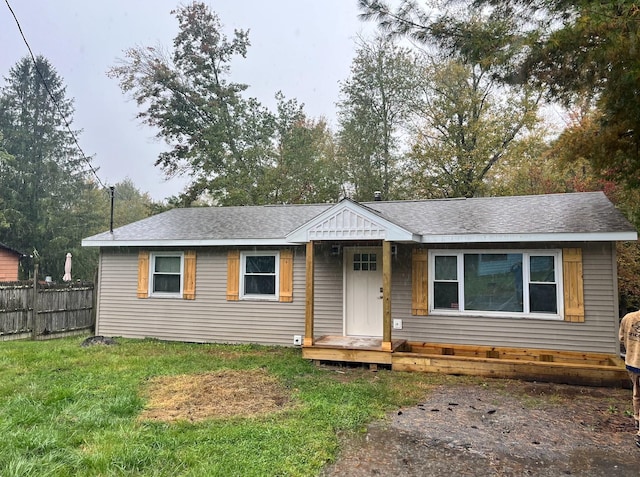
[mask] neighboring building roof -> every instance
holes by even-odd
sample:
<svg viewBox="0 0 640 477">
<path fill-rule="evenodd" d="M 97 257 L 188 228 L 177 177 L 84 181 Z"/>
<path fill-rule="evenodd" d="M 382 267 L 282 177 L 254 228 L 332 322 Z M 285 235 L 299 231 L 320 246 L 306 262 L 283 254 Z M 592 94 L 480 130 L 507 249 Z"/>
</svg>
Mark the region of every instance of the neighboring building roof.
<svg viewBox="0 0 640 477">
<path fill-rule="evenodd" d="M 25 254 L 22 253 L 2 243 L 0 243 L 0 248 L 8 251 L 21 257 L 25 255 Z"/>
<path fill-rule="evenodd" d="M 379 228 L 393 224 L 396 230 L 406 231 L 411 241 L 426 243 L 519 242 L 550 241 L 598 241 L 637 240 L 637 232 L 601 191 L 582 193 L 480 198 L 356 203 L 348 199 L 336 204 L 247 206 L 174 209 L 125 226 L 84 239 L 83 246 L 124 246 L 273 245 L 305 242 L 306 225 L 318 226 L 316 218 L 331 216 L 330 209 L 348 209 L 352 216 L 379 223 Z M 341 219 L 332 221 L 334 227 L 348 227 Z M 363 240 L 355 234 L 350 239 Z"/>
</svg>

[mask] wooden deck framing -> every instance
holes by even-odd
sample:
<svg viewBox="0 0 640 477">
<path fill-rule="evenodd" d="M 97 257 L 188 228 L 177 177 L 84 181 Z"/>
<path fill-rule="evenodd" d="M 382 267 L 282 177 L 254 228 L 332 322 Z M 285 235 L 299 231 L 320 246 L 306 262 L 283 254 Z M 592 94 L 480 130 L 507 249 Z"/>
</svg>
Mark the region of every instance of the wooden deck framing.
<svg viewBox="0 0 640 477">
<path fill-rule="evenodd" d="M 630 383 L 623 361 L 615 355 L 552 350 L 474 346 L 447 344 L 407 342 L 403 340 L 393 340 L 392 349 L 388 351 L 382 348 L 383 340 L 372 338 L 357 338 L 337 336 L 326 336 L 315 341 L 313 345 L 303 347 L 303 358 L 321 361 L 344 362 L 390 365 L 393 371 L 429 372 L 459 375 L 470 375 L 499 378 L 507 378 L 580 385 L 615 387 L 629 387 Z"/>
</svg>

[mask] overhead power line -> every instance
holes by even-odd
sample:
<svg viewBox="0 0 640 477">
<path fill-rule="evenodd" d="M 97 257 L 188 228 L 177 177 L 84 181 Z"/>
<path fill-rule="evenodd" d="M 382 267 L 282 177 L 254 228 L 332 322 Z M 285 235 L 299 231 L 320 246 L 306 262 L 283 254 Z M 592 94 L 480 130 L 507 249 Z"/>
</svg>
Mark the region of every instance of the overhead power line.
<svg viewBox="0 0 640 477">
<path fill-rule="evenodd" d="M 28 50 L 36 71 L 42 82 L 50 98 L 53 102 L 58 113 L 62 119 L 68 132 L 69 132 L 75 145 L 80 153 L 82 158 L 86 163 L 100 185 L 105 189 L 107 189 L 107 187 L 99 177 L 96 170 L 87 157 L 79 143 L 76 136 L 69 123 L 64 115 L 58 102 L 50 90 L 48 85 L 44 78 L 44 77 L 38 66 L 35 56 L 28 41 L 27 40 L 20 23 L 8 0 L 4 0 L 14 19 L 21 36 Z"/>
</svg>

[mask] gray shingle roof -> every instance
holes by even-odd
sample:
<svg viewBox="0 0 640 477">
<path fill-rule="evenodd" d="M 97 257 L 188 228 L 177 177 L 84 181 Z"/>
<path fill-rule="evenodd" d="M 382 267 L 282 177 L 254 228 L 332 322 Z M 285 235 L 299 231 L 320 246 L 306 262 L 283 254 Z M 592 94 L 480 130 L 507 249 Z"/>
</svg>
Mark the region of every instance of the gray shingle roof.
<svg viewBox="0 0 640 477">
<path fill-rule="evenodd" d="M 386 218 L 420 235 L 500 234 L 599 233 L 633 231 L 633 228 L 602 192 L 539 195 L 420 201 L 376 202 L 364 204 L 372 208 L 379 210 Z"/>
<path fill-rule="evenodd" d="M 438 236 L 535 235 L 560 234 L 586 235 L 602 234 L 635 234 L 635 230 L 602 192 L 462 199 L 410 201 L 370 202 L 362 204 L 383 218 L 423 238 Z M 224 207 L 174 209 L 116 229 L 112 233 L 106 232 L 84 239 L 82 245 L 134 245 L 138 243 L 170 244 L 174 242 L 244 242 L 276 240 L 282 241 L 288 233 L 303 225 L 336 204 Z"/>
<path fill-rule="evenodd" d="M 252 206 L 178 208 L 114 229 L 113 234 L 106 232 L 87 238 L 84 242 L 105 240 L 120 241 L 143 240 L 220 240 L 247 239 L 273 239 L 282 238 L 289 232 L 332 206 L 332 204 L 312 205 Z"/>
</svg>

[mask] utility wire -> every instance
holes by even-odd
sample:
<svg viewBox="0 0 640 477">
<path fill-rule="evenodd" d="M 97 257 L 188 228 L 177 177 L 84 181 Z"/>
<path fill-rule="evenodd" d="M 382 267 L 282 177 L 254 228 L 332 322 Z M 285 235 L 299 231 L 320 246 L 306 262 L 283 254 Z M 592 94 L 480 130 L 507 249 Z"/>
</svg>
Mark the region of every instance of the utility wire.
<svg viewBox="0 0 640 477">
<path fill-rule="evenodd" d="M 21 36 L 28 50 L 34 65 L 35 69 L 43 84 L 50 98 L 53 102 L 57 110 L 82 157 L 95 177 L 97 181 L 104 189 L 108 189 L 98 175 L 96 170 L 91 163 L 84 152 L 77 139 L 75 134 L 72 130 L 68 121 L 62 112 L 59 104 L 49 88 L 42 73 L 39 68 L 34 54 L 23 32 L 22 28 L 18 19 L 8 0 L 4 0 L 14 19 Z"/>
</svg>

